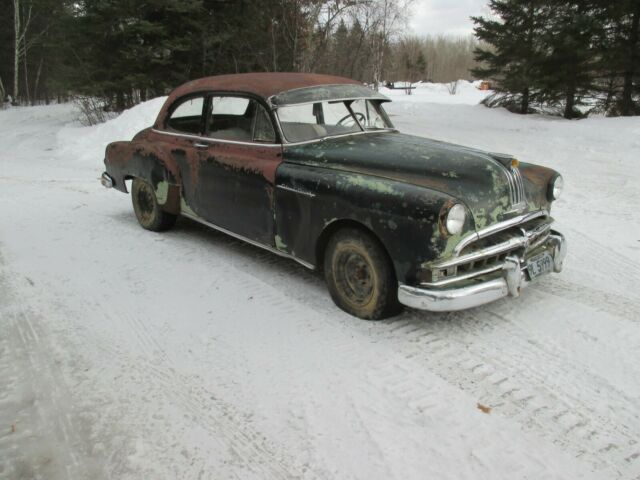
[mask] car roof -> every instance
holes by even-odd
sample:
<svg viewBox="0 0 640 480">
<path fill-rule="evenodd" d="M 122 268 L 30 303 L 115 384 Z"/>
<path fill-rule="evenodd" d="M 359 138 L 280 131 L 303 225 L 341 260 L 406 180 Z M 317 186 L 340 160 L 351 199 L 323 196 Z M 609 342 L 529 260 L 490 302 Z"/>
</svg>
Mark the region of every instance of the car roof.
<svg viewBox="0 0 640 480">
<path fill-rule="evenodd" d="M 177 100 L 183 97 L 202 92 L 222 92 L 251 94 L 262 98 L 273 107 L 289 103 L 303 103 L 313 100 L 318 101 L 329 100 L 333 98 L 375 98 L 381 100 L 389 100 L 382 95 L 367 88 L 362 82 L 339 76 L 310 73 L 284 72 L 259 72 L 253 73 L 232 74 L 213 76 L 197 79 L 186 83 L 173 90 L 164 104 L 154 124 L 154 128 L 161 128 L 165 118 L 172 104 Z M 316 87 L 323 87 L 321 92 Z"/>
<path fill-rule="evenodd" d="M 309 73 L 270 72 L 231 74 L 207 77 L 187 82 L 173 91 L 171 96 L 176 98 L 188 94 L 203 91 L 222 91 L 250 93 L 261 97 L 266 100 L 271 97 L 290 90 L 316 86 L 346 84 L 362 85 L 362 82 L 338 76 Z"/>
</svg>

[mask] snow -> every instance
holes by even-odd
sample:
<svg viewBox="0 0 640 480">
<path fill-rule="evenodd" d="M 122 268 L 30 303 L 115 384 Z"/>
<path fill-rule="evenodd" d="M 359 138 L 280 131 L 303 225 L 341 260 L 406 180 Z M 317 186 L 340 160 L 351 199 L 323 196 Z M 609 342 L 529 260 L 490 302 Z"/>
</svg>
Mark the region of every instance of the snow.
<svg viewBox="0 0 640 480">
<path fill-rule="evenodd" d="M 399 87 L 401 82 L 395 82 L 395 89 L 381 88 L 380 92 L 397 102 L 404 103 L 409 102 L 414 103 L 461 104 L 470 105 L 477 104 L 494 91 L 483 91 L 478 89 L 480 81 L 472 82 L 464 80 L 458 80 L 455 94 L 450 94 L 449 90 L 452 86 L 448 84 L 425 82 L 420 82 L 414 83 L 411 95 L 407 95 L 406 91 Z"/>
<path fill-rule="evenodd" d="M 520 116 L 476 105 L 485 93 L 463 83 L 452 97 L 443 85 L 425 84 L 408 94 L 391 90 L 390 117 L 402 131 L 516 155 L 519 159 L 550 166 L 564 173 L 566 190 L 553 212 L 570 245 L 564 273 L 542 278 L 521 296 L 463 312 L 436 315 L 409 311 L 392 320 L 372 323 L 351 318 L 333 306 L 321 278 L 296 264 L 181 219 L 174 230 L 158 235 L 138 227 L 127 196 L 99 186 L 104 147 L 110 141 L 127 139 L 153 122 L 164 99 L 153 99 L 100 126 L 79 128 L 73 106 L 14 108 L 0 113 L 0 478 L 92 479 L 197 478 L 286 479 L 636 479 L 640 474 L 640 293 L 640 193 L 637 160 L 640 144 L 640 118 L 567 120 L 540 116 Z M 488 414 L 478 410 L 478 404 L 492 408 Z"/>
</svg>

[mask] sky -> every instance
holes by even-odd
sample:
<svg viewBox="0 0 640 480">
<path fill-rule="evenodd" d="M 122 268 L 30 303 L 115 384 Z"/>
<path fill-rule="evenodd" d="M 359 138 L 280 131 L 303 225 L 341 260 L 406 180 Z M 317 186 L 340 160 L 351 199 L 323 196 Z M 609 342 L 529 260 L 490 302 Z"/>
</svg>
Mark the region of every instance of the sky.
<svg viewBox="0 0 640 480">
<path fill-rule="evenodd" d="M 413 14 L 410 19 L 410 26 L 414 31 L 417 35 L 435 34 L 467 35 L 473 33 L 473 22 L 468 18 L 472 15 L 485 15 L 488 13 L 487 0 L 416 0 L 413 9 Z"/>
</svg>

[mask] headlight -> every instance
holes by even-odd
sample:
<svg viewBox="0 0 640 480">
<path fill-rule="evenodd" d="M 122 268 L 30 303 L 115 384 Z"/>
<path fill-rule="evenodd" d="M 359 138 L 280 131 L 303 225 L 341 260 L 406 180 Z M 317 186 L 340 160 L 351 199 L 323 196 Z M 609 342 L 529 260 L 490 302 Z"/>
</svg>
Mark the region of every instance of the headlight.
<svg viewBox="0 0 640 480">
<path fill-rule="evenodd" d="M 559 200 L 557 199 L 561 196 L 564 186 L 564 182 L 562 176 L 558 174 L 551 181 L 548 188 L 548 194 L 547 194 L 549 201 Z"/>
<path fill-rule="evenodd" d="M 452 235 L 460 234 L 462 232 L 466 218 L 466 211 L 465 207 L 461 204 L 454 204 L 449 210 L 446 216 L 445 224 L 447 232 Z"/>
</svg>

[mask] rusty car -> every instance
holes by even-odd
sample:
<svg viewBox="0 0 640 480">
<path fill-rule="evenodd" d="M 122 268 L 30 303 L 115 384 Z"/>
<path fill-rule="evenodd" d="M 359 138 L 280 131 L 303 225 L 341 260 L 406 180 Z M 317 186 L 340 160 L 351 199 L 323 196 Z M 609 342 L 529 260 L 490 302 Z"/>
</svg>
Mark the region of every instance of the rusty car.
<svg viewBox="0 0 640 480">
<path fill-rule="evenodd" d="M 526 285 L 547 273 L 561 271 L 566 253 L 566 239 L 552 227 L 551 207 L 562 191 L 563 178 L 553 169 L 519 161 L 511 155 L 492 153 L 398 132 L 382 106 L 390 99 L 357 81 L 334 76 L 298 73 L 254 73 L 213 76 L 188 82 L 171 92 L 153 125 L 136 134 L 131 141 L 118 141 L 107 145 L 102 185 L 131 193 L 134 213 L 143 228 L 157 232 L 171 228 L 181 215 L 323 273 L 332 299 L 343 310 L 362 319 L 381 319 L 397 314 L 404 306 L 435 312 L 468 309 L 508 296 L 517 297 Z"/>
</svg>

